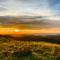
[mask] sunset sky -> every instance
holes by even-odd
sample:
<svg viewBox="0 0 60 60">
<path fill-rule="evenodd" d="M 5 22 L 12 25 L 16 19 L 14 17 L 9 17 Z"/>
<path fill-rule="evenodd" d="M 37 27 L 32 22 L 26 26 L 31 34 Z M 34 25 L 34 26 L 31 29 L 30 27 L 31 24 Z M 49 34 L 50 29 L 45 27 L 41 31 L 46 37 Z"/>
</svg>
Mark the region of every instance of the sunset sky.
<svg viewBox="0 0 60 60">
<path fill-rule="evenodd" d="M 34 34 L 39 33 L 37 34 L 46 33 L 60 33 L 60 0 L 0 0 L 0 18 L 2 17 L 6 17 L 7 16 L 8 17 L 9 15 L 9 19 L 7 20 L 6 19 L 2 20 L 0 19 L 0 25 L 7 25 L 7 26 L 11 23 L 9 22 L 13 23 L 12 22 L 16 25 L 15 23 L 19 23 L 21 26 L 21 24 L 25 26 L 27 23 L 28 28 L 27 26 L 27 29 L 22 30 L 22 28 L 21 30 L 19 25 L 18 30 L 16 27 L 16 30 L 14 25 L 13 28 L 11 27 L 6 28 L 8 27 L 0 27 L 0 34 L 29 34 L 27 33 L 32 34 Z M 11 18 L 14 17 L 19 18 L 16 20 L 10 19 Z M 37 28 L 34 26 L 36 26 L 40 29 L 36 30 Z M 28 27 L 32 27 L 29 31 Z M 40 18 L 36 18 L 36 16 L 38 17 Z M 24 16 L 21 18 L 19 17 Z M 23 17 L 25 16 L 28 18 Z M 24 28 L 26 27 L 21 27 Z M 42 26 L 42 30 L 41 28 Z"/>
<path fill-rule="evenodd" d="M 55 28 L 43 29 L 22 29 L 10 28 L 0 28 L 0 34 L 3 35 L 27 35 L 34 34 L 32 35 L 37 34 L 60 34 L 60 29 L 59 28 Z"/>
</svg>

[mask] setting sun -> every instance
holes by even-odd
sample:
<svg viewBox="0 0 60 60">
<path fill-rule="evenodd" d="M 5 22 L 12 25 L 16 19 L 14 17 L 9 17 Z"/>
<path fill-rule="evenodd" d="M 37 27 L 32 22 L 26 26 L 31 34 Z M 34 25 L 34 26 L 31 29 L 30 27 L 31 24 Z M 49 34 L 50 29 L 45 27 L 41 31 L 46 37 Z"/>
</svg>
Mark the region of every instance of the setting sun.
<svg viewBox="0 0 60 60">
<path fill-rule="evenodd" d="M 17 32 L 21 31 L 18 29 L 13 30 L 16 32 Z"/>
</svg>

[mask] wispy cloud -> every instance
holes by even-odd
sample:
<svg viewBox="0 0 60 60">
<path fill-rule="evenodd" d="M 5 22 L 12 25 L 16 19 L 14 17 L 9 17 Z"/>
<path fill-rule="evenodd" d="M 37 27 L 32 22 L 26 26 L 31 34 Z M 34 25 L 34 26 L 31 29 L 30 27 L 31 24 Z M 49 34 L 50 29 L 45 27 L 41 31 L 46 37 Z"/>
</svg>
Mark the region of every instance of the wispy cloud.
<svg viewBox="0 0 60 60">
<path fill-rule="evenodd" d="M 51 14 L 51 11 L 49 7 L 48 0 L 18 0 L 18 1 L 17 0 L 9 0 L 7 2 L 1 3 L 2 6 L 5 7 L 9 9 L 9 11 L 11 11 L 14 12 L 15 11 L 16 14 L 20 15 L 20 13 L 19 12 L 25 13 L 24 14 L 27 14 L 28 16 L 30 13 L 31 15 L 44 15 L 47 14 L 47 15 L 50 15 Z M 9 12 L 7 11 L 8 14 Z M 18 2 L 18 1 L 20 1 Z M 16 2 L 17 1 L 17 2 Z M 18 12 L 17 12 L 18 11 Z"/>
<path fill-rule="evenodd" d="M 3 7 L 0 7 L 0 12 L 6 11 L 7 9 Z"/>
<path fill-rule="evenodd" d="M 33 16 L 47 16 L 47 18 L 53 20 L 51 19 L 59 20 L 60 18 L 57 16 L 60 16 L 60 7 L 59 9 L 60 5 L 59 1 L 60 2 L 59 0 L 54 1 L 56 0 L 0 0 L 0 5 L 3 7 L 0 8 L 1 12 L 0 10 L 0 15 L 5 16 L 5 15 L 9 15 L 13 16 L 11 15 L 16 16 L 24 15 Z M 8 11 L 5 9 L 6 7 L 8 10 Z M 4 3 L 4 1 L 5 1 L 5 2 Z M 4 11 L 4 12 L 3 13 L 3 11 Z"/>
<path fill-rule="evenodd" d="M 6 2 L 8 0 L 0 0 L 0 2 Z"/>
</svg>

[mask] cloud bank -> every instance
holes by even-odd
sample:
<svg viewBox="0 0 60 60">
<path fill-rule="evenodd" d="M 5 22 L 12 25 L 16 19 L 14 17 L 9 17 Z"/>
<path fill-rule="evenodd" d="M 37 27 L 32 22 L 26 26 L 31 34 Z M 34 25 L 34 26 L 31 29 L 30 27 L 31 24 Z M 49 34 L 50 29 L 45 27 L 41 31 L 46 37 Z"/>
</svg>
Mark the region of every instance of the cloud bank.
<svg viewBox="0 0 60 60">
<path fill-rule="evenodd" d="M 2 6 L 0 9 L 0 16 L 7 16 L 5 15 L 10 16 L 21 16 L 25 15 L 30 16 L 45 16 L 48 18 L 46 19 L 56 20 L 60 20 L 60 7 L 59 9 L 60 5 L 60 1 L 58 0 L 0 0 L 0 6 Z"/>
</svg>

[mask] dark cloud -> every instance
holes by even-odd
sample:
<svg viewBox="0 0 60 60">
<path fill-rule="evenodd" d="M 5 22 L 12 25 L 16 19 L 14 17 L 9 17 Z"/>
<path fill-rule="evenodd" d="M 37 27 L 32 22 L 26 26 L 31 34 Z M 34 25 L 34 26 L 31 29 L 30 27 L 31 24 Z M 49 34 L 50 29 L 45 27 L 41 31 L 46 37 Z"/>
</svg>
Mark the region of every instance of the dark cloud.
<svg viewBox="0 0 60 60">
<path fill-rule="evenodd" d="M 27 17 L 29 16 L 21 17 L 20 18 L 5 16 L 7 17 L 0 17 L 0 23 L 2 23 L 2 25 L 7 24 L 7 25 L 10 24 L 8 25 L 15 24 L 21 24 L 33 27 L 46 28 L 51 28 L 54 27 L 52 28 L 56 27 L 60 27 L 60 21 L 56 20 L 57 21 L 51 20 L 43 19 L 43 17 L 35 17 L 37 16 L 33 17 Z M 40 19 L 40 20 L 39 21 L 39 19 Z"/>
</svg>

